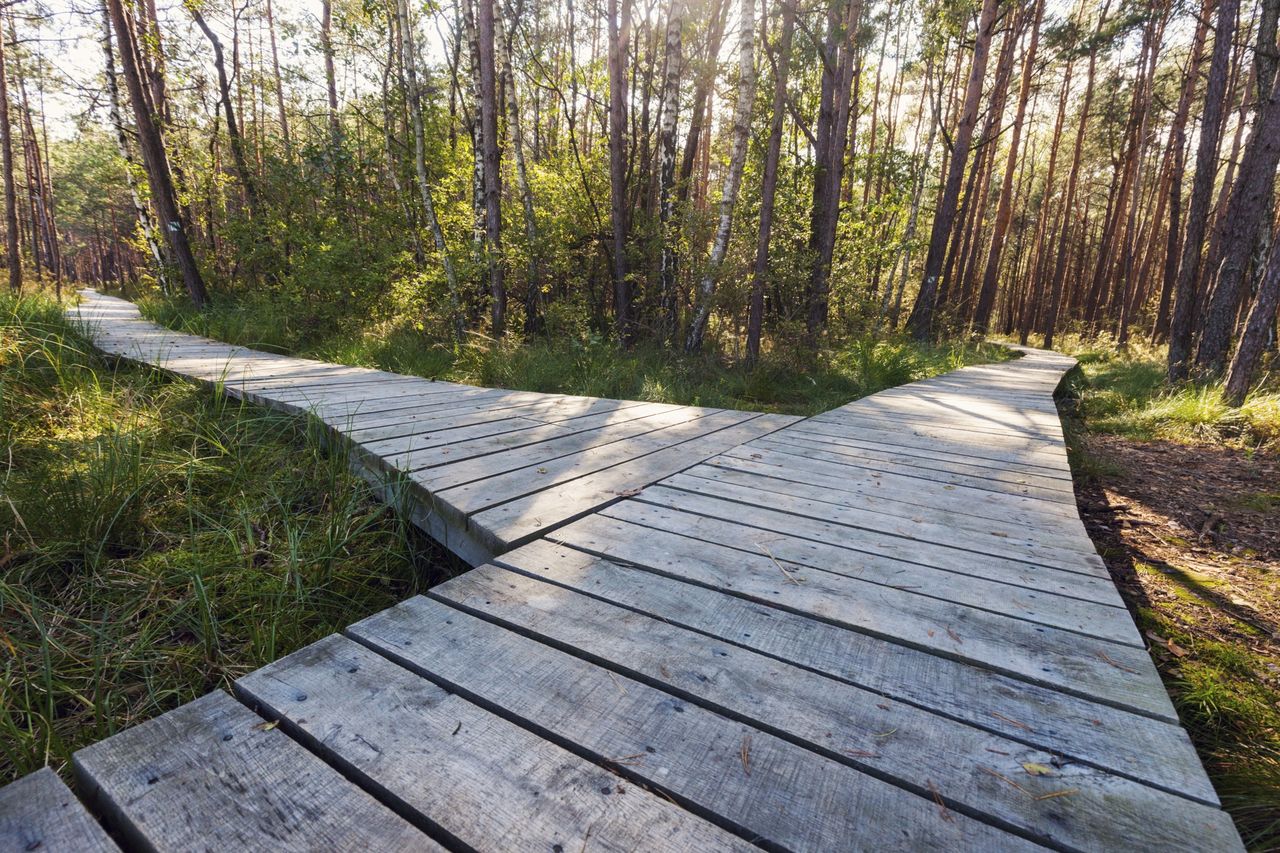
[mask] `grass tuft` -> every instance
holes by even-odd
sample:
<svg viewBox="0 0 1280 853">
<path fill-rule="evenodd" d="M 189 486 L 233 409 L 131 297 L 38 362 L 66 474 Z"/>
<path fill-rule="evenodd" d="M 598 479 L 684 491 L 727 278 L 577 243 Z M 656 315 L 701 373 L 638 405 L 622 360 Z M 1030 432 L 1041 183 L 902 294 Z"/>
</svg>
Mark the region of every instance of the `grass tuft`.
<svg viewBox="0 0 1280 853">
<path fill-rule="evenodd" d="M 217 301 L 202 313 L 193 311 L 182 301 L 149 297 L 138 304 L 146 317 L 162 325 L 235 343 L 334 362 L 491 387 L 804 415 L 821 413 L 868 394 L 971 364 L 1005 360 L 1012 355 L 1000 346 L 959 340 L 925 347 L 905 338 L 861 338 L 815 356 L 803 347 L 774 346 L 753 369 L 714 352 L 691 355 L 649 343 L 626 351 L 584 330 L 567 328 L 551 336 L 523 339 L 514 334 L 499 342 L 476 334 L 456 350 L 409 320 L 352 320 L 344 328 L 291 306 L 257 300 L 234 302 Z"/>
<path fill-rule="evenodd" d="M 63 767 L 74 750 L 198 696 L 417 591 L 439 571 L 438 553 L 376 501 L 339 454 L 326 453 L 301 419 L 273 414 L 152 371 L 100 359 L 51 299 L 0 295 L 0 663 L 0 784 L 47 764 Z"/>
</svg>

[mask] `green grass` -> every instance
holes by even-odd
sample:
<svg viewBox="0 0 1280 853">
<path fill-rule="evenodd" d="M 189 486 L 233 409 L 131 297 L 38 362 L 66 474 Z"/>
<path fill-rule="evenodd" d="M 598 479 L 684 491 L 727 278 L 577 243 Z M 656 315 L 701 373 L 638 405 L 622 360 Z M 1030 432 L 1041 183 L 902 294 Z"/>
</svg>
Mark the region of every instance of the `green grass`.
<svg viewBox="0 0 1280 853">
<path fill-rule="evenodd" d="M 361 617 L 402 600 L 440 572 L 436 553 L 394 514 L 373 500 L 365 484 L 349 474 L 342 455 L 325 452 L 305 421 L 264 412 L 144 369 L 105 362 L 64 320 L 59 305 L 38 295 L 17 299 L 0 295 L 0 784 L 46 764 L 62 767 L 74 750 L 198 696 Z"/>
<path fill-rule="evenodd" d="M 1068 339 L 1062 347 L 1080 361 L 1080 373 L 1072 380 L 1077 413 L 1091 431 L 1140 440 L 1158 439 L 1190 444 L 1219 444 L 1254 450 L 1280 450 L 1280 376 L 1266 374 L 1241 407 L 1231 408 L 1222 402 L 1220 381 L 1191 382 L 1171 387 L 1165 384 L 1165 351 L 1161 348 L 1132 347 L 1124 354 L 1108 346 Z"/>
<path fill-rule="evenodd" d="M 766 353 L 753 369 L 713 351 L 693 356 L 652 345 L 640 345 L 628 352 L 586 331 L 581 323 L 559 323 L 549 336 L 522 340 L 515 334 L 500 342 L 474 335 L 457 349 L 408 319 L 354 320 L 344 327 L 305 314 L 305 306 L 284 306 L 263 299 L 248 302 L 217 300 L 204 312 L 193 311 L 185 301 L 148 298 L 139 302 L 144 315 L 161 325 L 234 343 L 330 361 L 490 387 L 809 415 L 829 410 L 861 396 L 971 364 L 1003 360 L 1012 356 L 1001 347 L 975 342 L 952 342 L 925 347 L 903 338 L 858 339 L 815 355 L 800 347 L 776 347 Z"/>
</svg>

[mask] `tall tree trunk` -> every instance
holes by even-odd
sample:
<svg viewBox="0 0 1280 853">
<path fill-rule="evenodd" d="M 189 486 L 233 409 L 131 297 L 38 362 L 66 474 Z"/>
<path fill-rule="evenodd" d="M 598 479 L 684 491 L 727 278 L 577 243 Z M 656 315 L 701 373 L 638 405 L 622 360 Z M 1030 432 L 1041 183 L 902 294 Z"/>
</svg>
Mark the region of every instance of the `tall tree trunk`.
<svg viewBox="0 0 1280 853">
<path fill-rule="evenodd" d="M 975 36 L 974 53 L 960 121 L 953 142 L 947 177 L 935 213 L 921 287 L 907 324 L 917 340 L 926 340 L 932 336 L 938 284 L 956 211 L 956 207 L 976 123 L 991 41 L 997 18 L 998 0 L 984 0 Z"/>
<path fill-rule="evenodd" d="M 1211 196 L 1217 169 L 1217 158 L 1228 79 L 1231 48 L 1239 9 L 1239 0 L 1219 0 L 1214 46 L 1209 68 L 1192 189 L 1186 212 L 1186 228 L 1174 297 L 1174 307 L 1170 330 L 1167 364 L 1168 379 L 1175 382 L 1186 378 L 1191 355 L 1197 286 L 1201 276 L 1200 265 Z"/>
<path fill-rule="evenodd" d="M 739 17 L 739 74 L 737 99 L 735 104 L 732 147 L 720 205 L 718 225 L 706 271 L 700 283 L 697 307 L 686 340 L 686 351 L 695 352 L 701 349 L 712 307 L 717 275 L 727 253 L 734 212 L 745 163 L 750 131 L 751 114 L 755 91 L 754 40 L 754 0 L 741 0 Z"/>
<path fill-rule="evenodd" d="M 707 106 L 716 77 L 716 62 L 721 46 L 730 0 L 714 0 L 708 25 L 705 61 L 696 81 L 690 116 L 690 125 L 687 133 L 677 180 L 677 197 L 680 205 L 688 200 L 691 189 L 691 179 L 703 138 L 703 131 L 710 122 Z"/>
<path fill-rule="evenodd" d="M 172 252 L 192 302 L 199 308 L 207 303 L 207 292 L 189 243 L 186 228 L 179 211 L 163 139 L 147 103 L 140 70 L 137 64 L 135 35 L 121 0 L 106 0 L 119 45 L 123 75 L 133 108 L 140 148 L 148 177 L 153 202 L 156 206 Z"/>
<path fill-rule="evenodd" d="M 627 49 L 630 33 L 630 0 L 623 0 L 619 10 L 619 0 L 608 0 L 608 13 L 609 161 L 610 170 L 613 283 L 616 328 L 620 343 L 627 347 L 634 335 L 631 314 L 631 285 L 629 279 L 627 252 L 626 169 L 625 131 L 627 124 L 626 98 Z"/>
<path fill-rule="evenodd" d="M 404 69 L 406 94 L 415 141 L 415 170 L 425 216 L 445 271 L 450 303 L 451 322 L 455 345 L 462 342 L 463 326 L 457 274 L 437 215 L 427 175 L 425 163 L 425 140 L 421 109 L 421 98 L 418 86 L 416 40 L 409 9 L 409 0 L 395 0 L 401 40 L 401 63 Z"/>
<path fill-rule="evenodd" d="M 1034 65 L 1039 44 L 1040 28 L 1044 7 L 1044 0 L 1036 0 L 1029 43 L 1024 57 L 1018 104 L 1011 135 L 1003 180 L 980 292 L 974 316 L 973 326 L 980 335 L 986 332 L 995 295 L 999 265 L 1012 212 L 1013 186 L 1024 122 L 1032 85 Z"/>
<path fill-rule="evenodd" d="M 292 143 L 286 109 L 283 85 L 278 54 L 274 14 L 271 0 L 267 0 L 265 9 L 269 36 L 279 121 L 281 137 L 285 147 L 286 154 L 291 160 L 293 155 Z"/>
<path fill-rule="evenodd" d="M 498 138 L 498 110 L 495 65 L 495 17 L 494 0 L 479 0 L 477 7 L 477 31 L 480 67 L 480 112 L 483 138 L 486 253 L 491 307 L 491 332 L 496 337 L 501 337 L 505 330 L 506 296 L 501 240 L 500 152 Z"/>
<path fill-rule="evenodd" d="M 1225 365 L 1242 296 L 1242 285 L 1254 247 L 1259 225 L 1268 211 L 1280 155 L 1280 75 L 1277 75 L 1246 144 L 1239 171 L 1225 215 L 1226 230 L 1222 260 L 1217 275 L 1217 283 L 1208 303 L 1196 359 L 1197 366 L 1210 373 L 1219 374 Z"/>
<path fill-rule="evenodd" d="M 19 231 L 9 108 L 8 77 L 5 61 L 4 39 L 0 36 L 0 148 L 2 152 L 2 162 L 5 198 L 6 235 L 6 257 L 10 289 L 15 294 L 20 293 L 22 286 L 22 269 L 19 245 Z"/>
<path fill-rule="evenodd" d="M 770 52 L 774 62 L 774 91 L 771 109 L 771 122 L 762 181 L 760 221 L 749 308 L 746 348 L 748 365 L 758 363 L 764 310 L 764 290 L 769 267 L 769 256 L 783 126 L 785 116 L 789 66 L 795 22 L 795 10 L 793 4 L 787 3 L 782 6 L 782 30 L 776 52 Z"/>
<path fill-rule="evenodd" d="M 675 242 L 678 236 L 673 225 L 677 140 L 676 136 L 679 107 L 679 83 L 683 68 L 682 31 L 686 5 L 685 0 L 672 0 L 666 28 L 664 71 L 660 107 L 659 225 L 661 246 L 659 309 L 659 338 L 665 341 L 675 331 L 676 282 L 677 255 Z"/>
<path fill-rule="evenodd" d="M 1250 310 L 1241 339 L 1230 365 L 1224 390 L 1224 400 L 1231 406 L 1241 406 L 1252 382 L 1280 306 L 1280 233 L 1272 237 L 1269 259 L 1263 269 L 1256 297 Z"/>
<path fill-rule="evenodd" d="M 198 9 L 194 4 L 188 4 L 188 9 L 193 19 L 212 47 L 215 70 L 217 75 L 220 99 L 227 125 L 229 143 L 238 178 L 247 198 L 251 215 L 257 218 L 258 197 L 254 178 L 247 165 L 242 134 L 232 102 L 230 83 L 225 67 L 223 46 Z"/>
<path fill-rule="evenodd" d="M 500 15 L 496 16 L 495 24 L 503 50 L 502 77 L 506 98 L 507 128 L 513 148 L 517 186 L 521 201 L 528 255 L 524 328 L 527 333 L 536 333 L 542 329 L 542 297 L 541 252 L 532 191 L 528 178 L 520 116 L 519 103 L 513 68 L 513 50 L 514 30 L 522 16 L 523 2 L 519 2 L 512 17 L 512 30 L 507 32 Z"/>
<path fill-rule="evenodd" d="M 332 36 L 332 0 L 322 0 L 321 35 L 321 44 L 324 61 L 326 89 L 328 102 L 329 144 L 329 162 L 336 196 L 342 197 L 341 167 L 338 162 L 340 156 L 342 143 L 342 129 L 338 112 L 338 103 L 334 52 Z"/>
<path fill-rule="evenodd" d="M 1162 221 L 1166 204 L 1170 210 L 1160 297 L 1152 332 L 1153 343 L 1162 340 L 1168 335 L 1169 315 L 1177 274 L 1179 235 L 1181 224 L 1181 192 L 1185 167 L 1186 129 L 1190 108 L 1198 83 L 1210 21 L 1216 0 L 1205 0 L 1196 29 L 1179 99 L 1171 125 L 1166 149 L 1167 173 L 1164 191 L 1161 195 L 1154 218 L 1157 223 Z"/>
<path fill-rule="evenodd" d="M 852 95 L 851 90 L 859 59 L 856 54 L 856 35 L 861 16 L 862 0 L 838 0 L 827 5 L 827 33 L 821 50 L 823 67 L 814 159 L 814 183 L 811 212 L 809 248 L 813 257 L 808 286 L 807 335 L 813 343 L 827 321 L 830 284 L 830 271 L 833 255 Z"/>
</svg>

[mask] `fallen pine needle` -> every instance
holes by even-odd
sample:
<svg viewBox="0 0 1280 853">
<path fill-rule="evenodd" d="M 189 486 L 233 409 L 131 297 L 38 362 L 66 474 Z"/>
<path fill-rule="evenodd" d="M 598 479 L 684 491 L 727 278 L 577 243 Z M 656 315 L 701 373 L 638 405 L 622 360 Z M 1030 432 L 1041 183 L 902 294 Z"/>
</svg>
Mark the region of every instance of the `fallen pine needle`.
<svg viewBox="0 0 1280 853">
<path fill-rule="evenodd" d="M 992 769 L 984 766 L 979 766 L 983 771 L 999 779 L 1019 791 L 1029 796 L 1034 796 L 1031 791 L 1022 786 L 1015 781 Z"/>
<path fill-rule="evenodd" d="M 800 581 L 795 578 L 774 556 L 764 544 L 760 543 L 756 543 L 757 545 L 782 573 L 787 580 L 792 584 L 799 585 Z"/>
<path fill-rule="evenodd" d="M 951 822 L 955 820 L 945 805 L 938 789 L 931 780 L 927 780 L 927 786 L 932 795 L 935 802 L 939 808 L 941 817 L 946 821 Z"/>
<path fill-rule="evenodd" d="M 745 774 L 750 776 L 750 754 L 751 734 L 744 734 L 741 746 L 741 759 Z"/>
<path fill-rule="evenodd" d="M 1038 796 L 1035 799 L 1039 801 L 1058 797 L 1067 796 L 1077 793 L 1078 789 L 1074 788 L 1070 788 Z"/>
<path fill-rule="evenodd" d="M 1127 667 L 1115 661 L 1103 650 L 1099 650 L 1097 654 L 1099 658 L 1108 664 L 1120 670 L 1130 674 L 1138 674 L 1137 671 Z"/>
<path fill-rule="evenodd" d="M 1019 728 L 1026 731 L 1034 731 L 1031 727 L 1021 722 L 994 711 L 990 712 L 993 716 Z"/>
</svg>

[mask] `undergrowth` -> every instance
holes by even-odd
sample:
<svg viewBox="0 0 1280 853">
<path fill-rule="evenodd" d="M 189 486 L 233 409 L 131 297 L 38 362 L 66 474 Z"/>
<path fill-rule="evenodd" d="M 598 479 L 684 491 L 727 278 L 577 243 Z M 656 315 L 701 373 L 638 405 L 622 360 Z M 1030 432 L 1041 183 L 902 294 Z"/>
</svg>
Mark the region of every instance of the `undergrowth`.
<svg viewBox="0 0 1280 853">
<path fill-rule="evenodd" d="M 186 301 L 149 297 L 138 303 L 145 317 L 168 327 L 233 343 L 329 361 L 490 387 L 806 415 L 821 413 L 865 395 L 971 364 L 1003 360 L 1011 355 L 1003 348 L 979 342 L 957 341 L 928 346 L 902 338 L 858 338 L 815 354 L 802 345 L 787 346 L 778 340 L 753 369 L 716 351 L 692 355 L 644 343 L 625 351 L 587 329 L 585 323 L 568 321 L 554 324 L 547 335 L 522 339 L 514 334 L 499 342 L 476 334 L 457 347 L 406 318 L 375 320 L 356 318 L 342 324 L 324 319 L 323 312 L 308 316 L 305 306 L 282 305 L 265 299 L 245 301 L 217 299 L 205 311 L 195 312 Z"/>
<path fill-rule="evenodd" d="M 1132 344 L 1125 353 L 1106 344 L 1067 338 L 1062 347 L 1080 362 L 1080 371 L 1072 383 L 1077 413 L 1091 431 L 1140 440 L 1162 439 L 1187 444 L 1214 444 L 1249 450 L 1280 451 L 1280 375 L 1263 370 L 1262 378 L 1240 408 L 1227 406 L 1222 400 L 1222 381 L 1193 381 L 1170 387 L 1165 383 L 1166 357 L 1165 349 Z"/>
<path fill-rule="evenodd" d="M 2 296 L 0 304 L 0 784 L 47 764 L 63 767 L 74 750 L 203 694 L 416 591 L 439 571 L 438 554 L 373 498 L 365 484 L 350 474 L 342 455 L 325 451 L 304 421 L 263 411 L 145 369 L 107 362 L 95 355 L 50 298 Z"/>
</svg>

